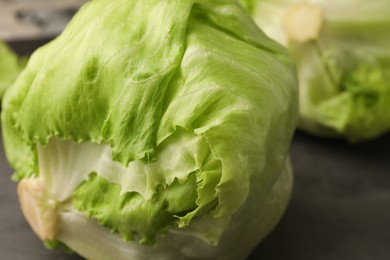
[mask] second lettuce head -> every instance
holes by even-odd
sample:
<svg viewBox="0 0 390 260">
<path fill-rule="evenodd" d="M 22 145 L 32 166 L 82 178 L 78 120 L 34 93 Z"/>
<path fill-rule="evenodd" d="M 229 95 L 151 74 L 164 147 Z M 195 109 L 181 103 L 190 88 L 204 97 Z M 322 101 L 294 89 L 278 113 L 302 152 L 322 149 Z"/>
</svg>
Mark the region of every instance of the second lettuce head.
<svg viewBox="0 0 390 260">
<path fill-rule="evenodd" d="M 346 0 L 342 1 L 336 0 L 241 0 L 256 22 L 270 37 L 287 46 L 297 64 L 300 88 L 300 128 L 317 135 L 342 137 L 354 142 L 375 138 L 390 130 L 390 0 Z"/>
</svg>

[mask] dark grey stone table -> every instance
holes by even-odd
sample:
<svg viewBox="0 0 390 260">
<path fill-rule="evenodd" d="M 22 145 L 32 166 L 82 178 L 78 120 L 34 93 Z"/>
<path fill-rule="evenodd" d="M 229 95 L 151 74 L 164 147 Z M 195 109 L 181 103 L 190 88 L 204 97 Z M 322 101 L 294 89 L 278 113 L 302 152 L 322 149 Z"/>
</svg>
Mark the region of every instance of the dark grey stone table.
<svg viewBox="0 0 390 260">
<path fill-rule="evenodd" d="M 282 220 L 273 233 L 264 240 L 253 252 L 248 260 L 371 260 L 390 260 L 390 135 L 386 135 L 378 140 L 352 146 L 342 141 L 316 138 L 298 132 L 294 138 L 291 150 L 294 171 L 295 181 L 291 202 Z M 12 171 L 5 160 L 1 142 L 0 145 L 0 259 L 9 260 L 18 259 L 39 260 L 60 259 L 67 260 L 81 259 L 75 255 L 68 255 L 61 251 L 48 251 L 33 233 L 22 216 L 20 211 L 15 189 L 17 185 L 10 180 Z M 34 45 L 16 44 L 12 45 L 21 53 L 34 48 Z"/>
<path fill-rule="evenodd" d="M 377 140 L 353 146 L 341 141 L 319 139 L 298 132 L 294 138 L 291 150 L 295 181 L 291 202 L 282 220 L 274 232 L 259 245 L 252 254 L 250 259 L 281 260 L 383 260 L 390 259 L 390 134 Z"/>
</svg>

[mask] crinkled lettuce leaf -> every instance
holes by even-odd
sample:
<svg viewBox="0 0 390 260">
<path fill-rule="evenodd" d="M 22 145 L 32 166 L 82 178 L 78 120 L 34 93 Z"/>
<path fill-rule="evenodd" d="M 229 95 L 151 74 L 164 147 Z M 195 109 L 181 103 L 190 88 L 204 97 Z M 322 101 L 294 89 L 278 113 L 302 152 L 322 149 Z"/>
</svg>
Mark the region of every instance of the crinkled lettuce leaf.
<svg viewBox="0 0 390 260">
<path fill-rule="evenodd" d="M 386 0 L 375 0 L 371 1 L 357 0 L 338 1 L 334 0 L 312 0 L 308 1 L 298 0 L 241 0 L 256 22 L 269 36 L 287 47 L 297 63 L 300 85 L 300 127 L 313 134 L 325 136 L 337 136 L 345 138 L 352 142 L 356 142 L 374 138 L 388 132 L 390 127 L 390 36 L 388 32 L 390 27 L 390 2 Z M 318 32 L 318 36 L 304 41 L 297 41 L 290 35 L 286 24 L 293 24 L 290 14 L 293 9 L 299 7 L 319 11 L 320 15 L 309 17 L 308 12 L 295 29 L 297 33 L 312 29 L 312 25 L 320 20 L 322 25 Z"/>
<path fill-rule="evenodd" d="M 276 224 L 287 204 L 291 188 L 291 172 L 287 156 L 296 121 L 297 107 L 297 84 L 294 65 L 286 50 L 259 30 L 241 6 L 233 0 L 197 1 L 119 1 L 97 0 L 90 2 L 83 7 L 60 36 L 34 53 L 25 69 L 5 96 L 2 117 L 3 136 L 7 158 L 15 170 L 14 179 L 19 180 L 22 209 L 31 225 L 42 240 L 51 241 L 58 240 L 88 259 L 150 259 L 158 255 L 163 259 L 244 259 L 253 248 Z M 24 200 L 33 201 L 26 207 Z"/>
</svg>

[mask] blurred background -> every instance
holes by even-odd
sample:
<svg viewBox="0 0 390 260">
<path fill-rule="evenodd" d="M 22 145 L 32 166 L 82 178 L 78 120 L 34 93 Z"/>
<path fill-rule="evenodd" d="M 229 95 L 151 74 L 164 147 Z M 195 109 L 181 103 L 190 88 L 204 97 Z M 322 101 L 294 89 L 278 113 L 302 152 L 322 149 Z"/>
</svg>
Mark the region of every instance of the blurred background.
<svg viewBox="0 0 390 260">
<path fill-rule="evenodd" d="M 379 260 L 388 260 L 390 255 L 390 135 L 388 134 L 376 140 L 352 146 L 345 141 L 312 137 L 298 131 L 294 137 L 291 149 L 295 180 L 291 202 L 284 216 L 277 227 L 253 252 L 249 260 L 363 260 L 372 259 Z M 0 40 L 6 41 L 19 55 L 29 54 L 58 35 L 85 0 L 0 0 Z M 27 259 L 31 260 L 60 259 L 81 259 L 75 255 L 69 255 L 61 251 L 48 251 L 33 233 L 21 214 L 16 193 L 16 184 L 10 180 L 12 170 L 6 161 L 1 142 L 0 145 L 0 259 Z"/>
<path fill-rule="evenodd" d="M 37 44 L 46 42 L 59 34 L 64 28 L 74 14 L 88 0 L 63 0 L 59 1 L 47 0 L 0 0 L 0 40 L 13 44 L 12 47 L 20 54 L 28 54 L 35 48 Z M 33 44 L 24 44 L 29 42 Z"/>
<path fill-rule="evenodd" d="M 63 0 L 59 1 L 45 0 L 0 0 L 0 37 L 4 40 L 10 41 L 27 40 L 52 37 L 61 32 L 67 23 L 81 5 L 88 1 L 84 0 Z"/>
</svg>

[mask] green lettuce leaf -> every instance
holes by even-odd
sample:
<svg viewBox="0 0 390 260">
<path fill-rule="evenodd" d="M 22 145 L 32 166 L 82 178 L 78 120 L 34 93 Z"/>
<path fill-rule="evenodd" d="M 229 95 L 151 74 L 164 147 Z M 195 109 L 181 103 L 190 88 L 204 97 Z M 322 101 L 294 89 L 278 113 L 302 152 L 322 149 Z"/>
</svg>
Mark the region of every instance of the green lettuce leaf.
<svg viewBox="0 0 390 260">
<path fill-rule="evenodd" d="M 4 43 L 0 41 L 0 99 L 2 98 L 7 88 L 11 85 L 18 75 L 23 67 L 25 62 L 24 59 L 19 59 L 17 55 Z"/>
</svg>

